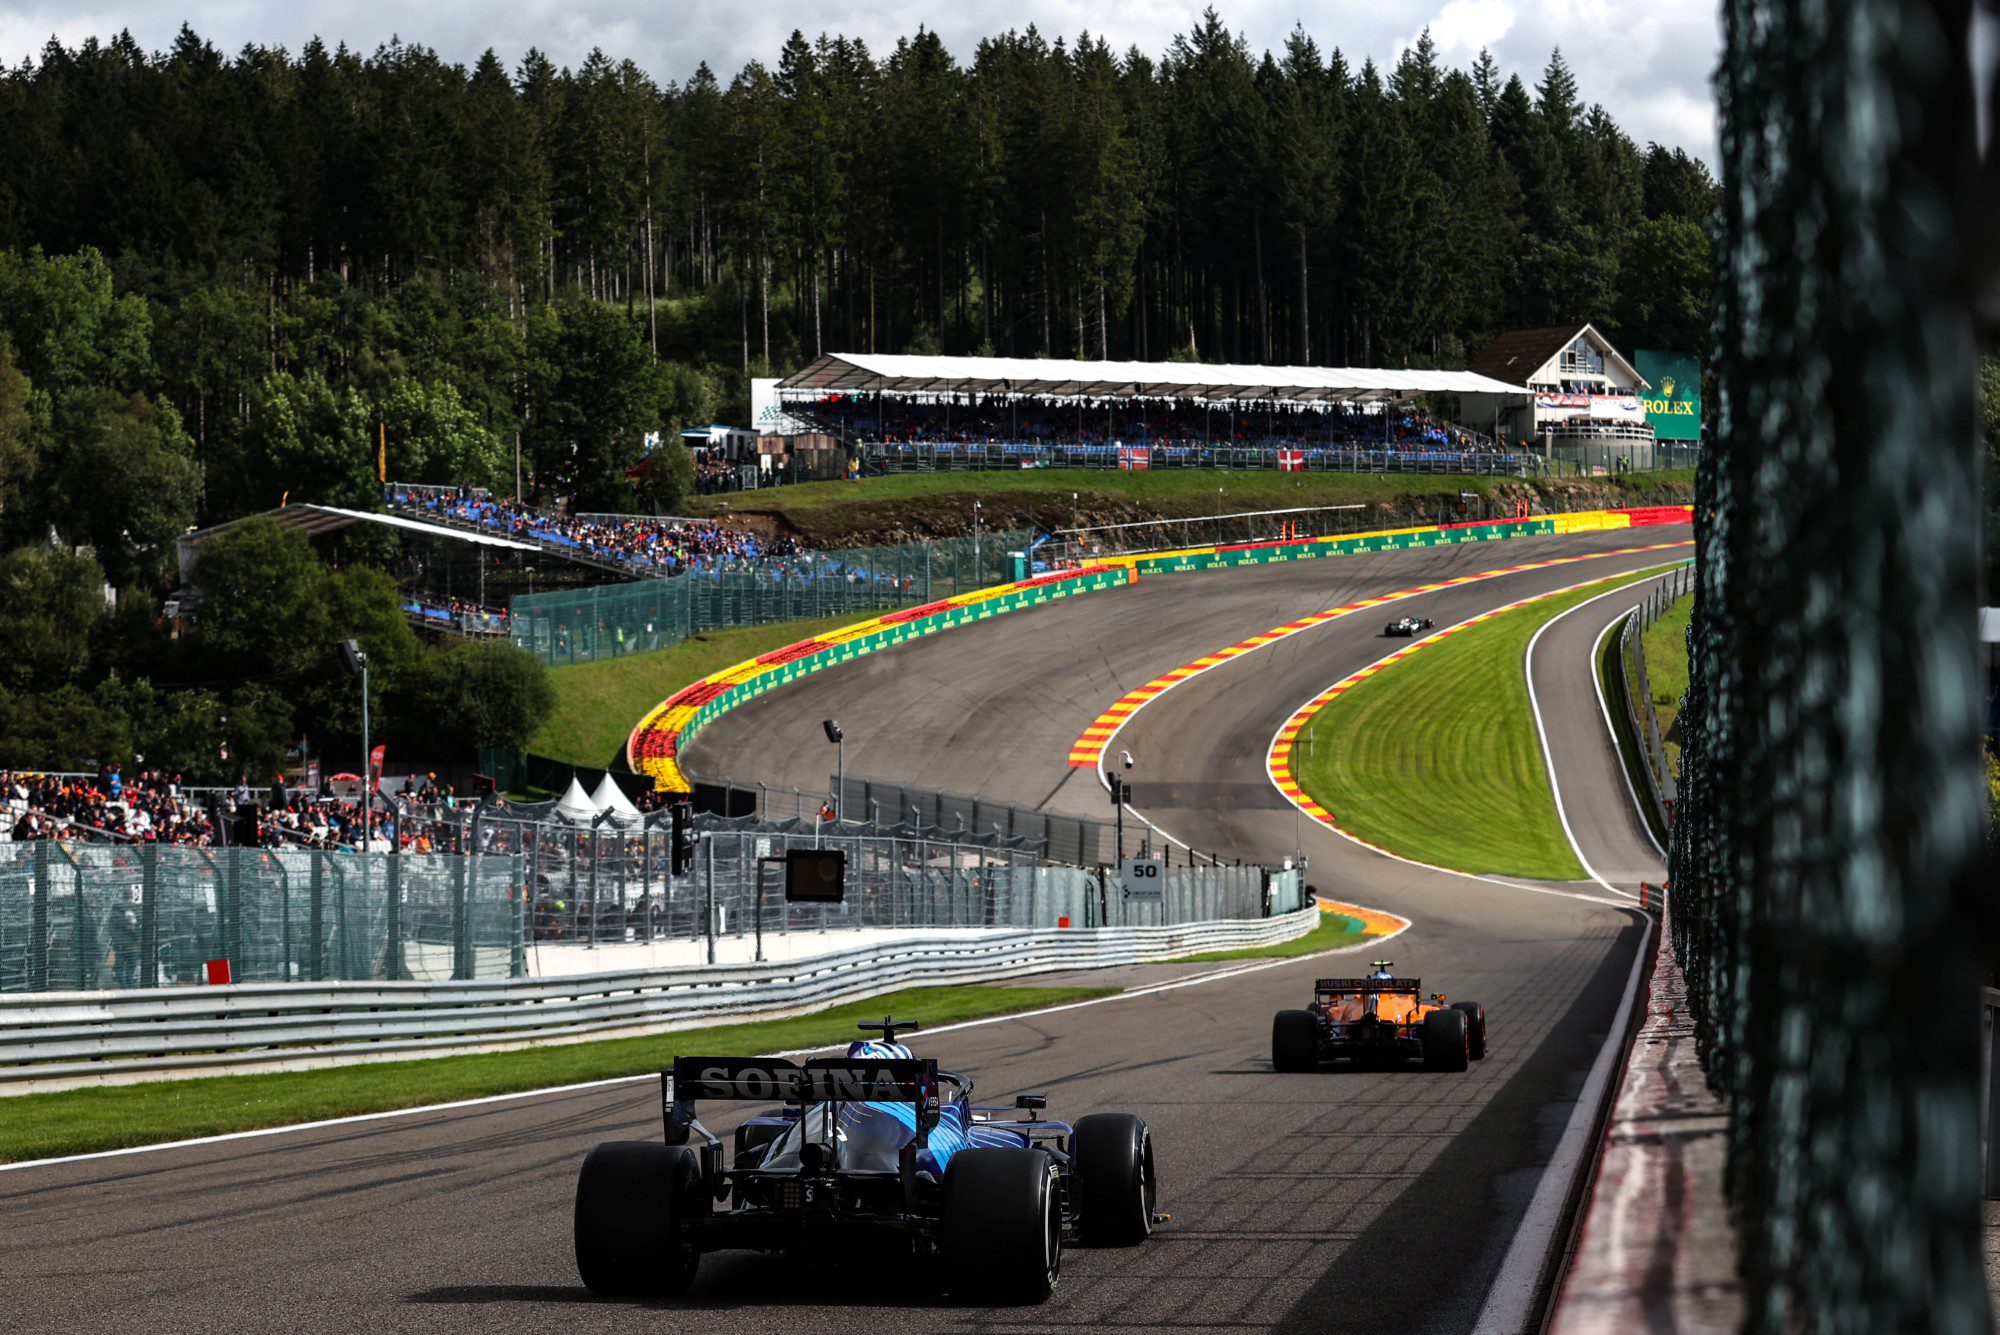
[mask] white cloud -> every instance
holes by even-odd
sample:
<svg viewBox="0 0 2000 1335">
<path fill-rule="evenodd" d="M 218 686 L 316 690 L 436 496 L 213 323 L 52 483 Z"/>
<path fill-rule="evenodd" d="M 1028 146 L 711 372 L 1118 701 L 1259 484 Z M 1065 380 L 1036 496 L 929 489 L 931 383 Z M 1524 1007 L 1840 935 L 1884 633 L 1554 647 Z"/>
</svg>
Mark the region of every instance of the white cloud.
<svg viewBox="0 0 2000 1335">
<path fill-rule="evenodd" d="M 468 63 L 490 46 L 511 65 L 532 45 L 565 65 L 580 62 L 593 47 L 632 59 L 661 79 L 685 79 L 705 59 L 724 79 L 751 58 L 772 63 L 791 29 L 859 35 L 879 57 L 922 24 L 935 29 L 961 61 L 969 61 L 981 36 L 1034 23 L 1046 36 L 1102 35 L 1118 50 L 1134 45 L 1155 57 L 1198 20 L 1207 0 L 980 0 L 946 6 L 902 0 L 780 0 L 754 5 L 689 0 L 432 0 L 419 6 L 389 7 L 353 0 L 207 0 L 198 11 L 164 0 L 100 0 L 80 10 L 41 0 L 0 0 L 0 58 L 12 63 L 36 54 L 52 34 L 69 43 L 128 27 L 149 50 L 167 47 L 184 18 L 226 53 L 252 42 L 297 48 L 313 35 L 367 52 L 395 35 Z M 1658 138 L 1712 159 L 1714 131 L 1708 80 L 1719 44 L 1719 16 L 1713 0 L 1650 0 L 1642 5 L 1586 0 L 1430 0 L 1390 5 L 1377 0 L 1327 0 L 1305 7 L 1296 0 L 1217 0 L 1225 21 L 1259 51 L 1278 48 L 1297 23 L 1325 50 L 1339 46 L 1356 67 L 1369 56 L 1385 66 L 1427 25 L 1449 64 L 1464 65 L 1485 45 L 1505 69 L 1534 83 L 1552 47 L 1560 44 L 1587 101 L 1601 102 L 1639 143 Z"/>
<path fill-rule="evenodd" d="M 1501 0 L 1449 0 L 1429 25 L 1429 31 L 1439 50 L 1440 58 L 1449 64 L 1462 66 L 1470 63 L 1480 51 L 1496 46 L 1515 25 L 1516 18 L 1513 5 Z"/>
</svg>

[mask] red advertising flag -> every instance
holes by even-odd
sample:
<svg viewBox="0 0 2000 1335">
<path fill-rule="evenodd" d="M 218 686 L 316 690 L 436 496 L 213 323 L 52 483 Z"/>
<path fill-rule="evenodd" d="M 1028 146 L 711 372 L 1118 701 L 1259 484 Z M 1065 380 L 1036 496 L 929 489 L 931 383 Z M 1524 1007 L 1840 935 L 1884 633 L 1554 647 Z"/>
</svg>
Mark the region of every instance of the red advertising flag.
<svg viewBox="0 0 2000 1335">
<path fill-rule="evenodd" d="M 1303 450 L 1295 449 L 1280 449 L 1278 453 L 1278 465 L 1280 471 L 1303 471 L 1305 458 Z"/>
<path fill-rule="evenodd" d="M 369 770 L 368 783 L 370 791 L 379 791 L 384 768 L 385 745 L 378 744 L 372 748 L 369 759 Z"/>
</svg>

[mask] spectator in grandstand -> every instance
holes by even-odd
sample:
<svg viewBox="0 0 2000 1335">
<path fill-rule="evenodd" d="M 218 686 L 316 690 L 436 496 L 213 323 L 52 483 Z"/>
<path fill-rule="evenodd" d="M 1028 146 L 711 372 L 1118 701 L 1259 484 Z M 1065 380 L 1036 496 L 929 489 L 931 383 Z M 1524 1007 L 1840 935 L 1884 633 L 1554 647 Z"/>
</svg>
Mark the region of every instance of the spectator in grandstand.
<svg viewBox="0 0 2000 1335">
<path fill-rule="evenodd" d="M 967 395 L 946 402 L 831 395 L 798 411 L 845 438 L 897 445 L 1009 445 L 1024 447 L 1056 445 L 1110 450 L 1119 445 L 1142 445 L 1157 449 L 1269 448 L 1382 450 L 1397 453 L 1492 451 L 1492 443 L 1472 432 L 1435 419 L 1418 408 L 1369 413 L 1348 405 L 1296 404 L 1212 404 L 1181 401 L 1123 400 L 1078 406 L 1078 401 Z"/>
<path fill-rule="evenodd" d="M 753 568 L 765 558 L 799 551 L 795 540 L 764 540 L 755 534 L 716 523 L 637 516 L 572 516 L 537 510 L 477 490 L 411 488 L 391 492 L 391 505 L 585 553 L 657 574 Z"/>
</svg>

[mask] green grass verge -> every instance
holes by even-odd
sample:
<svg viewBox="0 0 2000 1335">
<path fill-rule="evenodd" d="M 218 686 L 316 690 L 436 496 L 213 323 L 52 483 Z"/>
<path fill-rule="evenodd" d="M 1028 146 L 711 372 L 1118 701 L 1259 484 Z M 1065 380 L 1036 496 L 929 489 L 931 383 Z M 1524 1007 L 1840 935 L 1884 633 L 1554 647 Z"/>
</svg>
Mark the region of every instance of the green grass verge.
<svg viewBox="0 0 2000 1335">
<path fill-rule="evenodd" d="M 653 707 L 678 690 L 711 673 L 766 652 L 866 618 L 862 613 L 786 622 L 702 633 L 673 647 L 599 662 L 554 668 L 550 674 L 557 696 L 556 708 L 529 745 L 530 752 L 572 764 L 604 768 L 622 758 L 624 745 L 633 727 Z"/>
<path fill-rule="evenodd" d="M 1399 854 L 1463 871 L 1555 880 L 1582 880 L 1586 874 L 1562 833 L 1530 709 L 1523 665 L 1527 643 L 1541 626 L 1570 607 L 1648 574 L 1636 574 L 1553 597 L 1459 633 L 1352 687 L 1310 721 L 1294 748 L 1294 767 L 1304 788 L 1352 834 Z"/>
<path fill-rule="evenodd" d="M 1321 922 L 1301 937 L 1271 945 L 1185 955 L 1165 962 L 1170 963 L 1216 962 L 1265 958 L 1287 958 L 1307 955 L 1355 944 L 1366 939 L 1365 925 L 1359 921 L 1342 915 L 1323 913 Z"/>
<path fill-rule="evenodd" d="M 1678 773 L 1680 762 L 1680 745 L 1673 730 L 1688 683 L 1687 633 L 1692 607 L 1691 593 L 1670 603 L 1656 622 L 1641 633 L 1641 639 L 1652 696 L 1651 702 L 1672 768 Z"/>
<path fill-rule="evenodd" d="M 752 1054 L 836 1044 L 856 1036 L 856 1022 L 889 1014 L 934 1026 L 1108 995 L 1113 988 L 968 985 L 905 989 L 801 1017 L 509 1051 L 298 1071 L 162 1081 L 14 1096 L 0 1099 L 0 1161 L 10 1162 L 111 1149 L 426 1105 L 658 1071 L 687 1051 Z"/>
<path fill-rule="evenodd" d="M 699 498 L 692 503 L 695 514 L 775 516 L 816 545 L 833 547 L 970 531 L 971 502 L 980 500 L 987 529 L 1067 527 L 1077 511 L 1090 523 L 1141 518 L 1176 518 L 1289 507 L 1356 504 L 1391 506 L 1435 520 L 1439 499 L 1454 503 L 1460 492 L 1518 495 L 1524 486 L 1545 496 L 1602 497 L 1615 504 L 1686 500 L 1692 486 L 1692 469 L 1549 481 L 1473 476 L 1274 472 L 1179 469 L 1144 470 L 1041 469 L 899 474 L 862 480 L 810 483 Z"/>
</svg>

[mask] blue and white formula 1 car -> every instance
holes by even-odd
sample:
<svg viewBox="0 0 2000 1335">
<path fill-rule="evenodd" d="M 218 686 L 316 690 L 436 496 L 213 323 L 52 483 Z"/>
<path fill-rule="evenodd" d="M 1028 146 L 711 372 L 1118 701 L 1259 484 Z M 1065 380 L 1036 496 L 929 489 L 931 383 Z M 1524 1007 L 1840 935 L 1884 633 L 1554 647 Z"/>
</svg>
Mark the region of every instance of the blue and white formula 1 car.
<svg viewBox="0 0 2000 1335">
<path fill-rule="evenodd" d="M 740 1248 L 837 1261 L 853 1256 L 935 1258 L 953 1295 L 975 1301 L 1033 1303 L 1046 1299 L 1059 1278 L 1065 1242 L 1127 1247 L 1145 1240 L 1159 1221 L 1153 1145 L 1144 1121 L 1128 1114 L 1091 1114 L 1072 1125 L 1042 1118 L 1046 1097 L 1022 1094 L 1008 1107 L 973 1106 L 971 1080 L 914 1057 L 895 1035 L 917 1025 L 887 1020 L 860 1026 L 881 1039 L 853 1042 L 844 1058 L 793 1062 L 769 1058 L 680 1057 L 663 1077 L 666 1140 L 600 1143 L 583 1162 L 575 1198 L 574 1243 L 580 1277 L 592 1292 L 621 1295 L 679 1294 L 689 1289 L 703 1253 Z M 737 1127 L 726 1167 L 723 1142 L 697 1119 L 696 1104 L 704 1100 L 780 1101 Z"/>
</svg>

